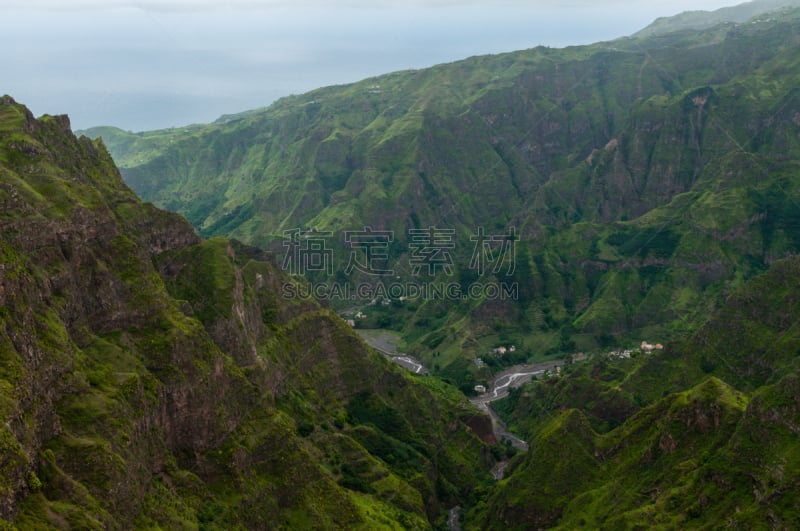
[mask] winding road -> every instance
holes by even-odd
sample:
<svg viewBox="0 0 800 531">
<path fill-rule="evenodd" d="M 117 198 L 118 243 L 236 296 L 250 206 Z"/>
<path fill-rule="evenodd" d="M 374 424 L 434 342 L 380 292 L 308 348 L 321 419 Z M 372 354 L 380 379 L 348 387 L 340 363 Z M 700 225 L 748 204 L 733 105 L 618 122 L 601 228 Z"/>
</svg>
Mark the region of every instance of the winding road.
<svg viewBox="0 0 800 531">
<path fill-rule="evenodd" d="M 380 332 L 378 333 L 374 330 L 361 330 L 357 329 L 356 332 L 361 336 L 364 341 L 380 353 L 411 372 L 418 374 L 428 374 L 428 371 L 420 361 L 406 354 L 398 352 L 395 342 L 397 339 L 392 332 Z"/>
<path fill-rule="evenodd" d="M 563 359 L 535 364 L 517 365 L 506 370 L 495 376 L 487 393 L 470 399 L 471 403 L 484 412 L 490 417 L 496 441 L 507 440 L 518 450 L 527 451 L 529 447 L 527 442 L 508 431 L 503 421 L 491 406 L 492 402 L 499 400 L 508 396 L 510 389 L 517 388 L 533 379 L 533 378 L 564 364 Z M 371 330 L 356 330 L 365 342 L 382 354 L 415 374 L 427 374 L 428 372 L 419 360 L 397 351 L 396 338 L 391 332 L 382 333 Z M 448 514 L 447 524 L 450 531 L 460 531 L 460 507 L 453 507 Z M 496 480 L 502 480 L 508 461 L 501 461 L 490 471 Z"/>
<path fill-rule="evenodd" d="M 510 389 L 519 387 L 525 383 L 531 381 L 533 377 L 554 369 L 565 364 L 562 359 L 534 364 L 518 365 L 510 368 L 502 372 L 495 376 L 489 388 L 489 392 L 484 395 L 472 399 L 471 401 L 479 407 L 483 407 L 478 404 L 487 404 L 506 397 Z"/>
<path fill-rule="evenodd" d="M 487 413 L 491 420 L 495 439 L 499 441 L 508 440 L 517 450 L 528 451 L 528 443 L 508 431 L 503 421 L 491 406 L 492 402 L 499 400 L 508 396 L 510 389 L 519 387 L 526 383 L 530 382 L 533 378 L 564 364 L 563 359 L 534 364 L 525 364 L 512 367 L 495 376 L 487 393 L 480 396 L 471 398 L 470 402 L 479 409 Z M 396 343 L 399 338 L 398 334 L 389 331 L 375 330 L 356 330 L 365 342 L 382 354 L 411 372 L 418 374 L 428 374 L 427 370 L 419 360 L 397 351 Z M 502 478 L 503 466 L 494 474 L 497 479 Z"/>
<path fill-rule="evenodd" d="M 491 420 L 495 439 L 499 441 L 508 440 L 517 450 L 528 451 L 528 443 L 508 431 L 503 421 L 491 406 L 492 402 L 499 400 L 508 396 L 510 389 L 517 388 L 530 381 L 535 377 L 541 375 L 546 371 L 551 371 L 564 364 L 563 359 L 533 364 L 525 364 L 512 367 L 496 375 L 492 381 L 488 392 L 480 396 L 471 398 L 470 402 L 479 409 L 487 413 Z M 397 351 L 396 342 L 398 338 L 396 334 L 387 331 L 367 330 L 356 330 L 365 341 L 379 352 L 401 366 L 416 374 L 428 374 L 427 370 L 419 360 Z M 504 467 L 500 466 L 497 470 L 493 472 L 497 479 L 501 479 Z"/>
<path fill-rule="evenodd" d="M 471 403 L 488 414 L 491 419 L 496 440 L 509 440 L 513 446 L 519 450 L 527 451 L 528 443 L 506 430 L 506 426 L 491 406 L 492 402 L 507 397 L 510 389 L 519 387 L 547 371 L 552 370 L 564 364 L 563 360 L 555 360 L 548 362 L 515 366 L 497 375 L 492 382 L 489 390 L 486 394 L 469 399 Z M 494 476 L 502 478 L 502 469 Z"/>
<path fill-rule="evenodd" d="M 499 374 L 493 379 L 489 392 L 478 397 L 471 398 L 470 402 L 478 408 L 486 412 L 491 419 L 493 430 L 496 440 L 508 440 L 518 450 L 527 451 L 529 446 L 527 442 L 507 431 L 506 426 L 491 406 L 491 402 L 507 397 L 510 389 L 519 387 L 528 382 L 535 376 L 541 375 L 546 371 L 552 370 L 564 364 L 562 360 L 541 363 L 515 366 Z M 450 510 L 447 523 L 450 531 L 461 531 L 459 520 L 460 514 L 460 507 L 455 507 Z M 507 459 L 496 464 L 491 472 L 496 481 L 503 479 L 506 467 L 510 464 Z"/>
</svg>

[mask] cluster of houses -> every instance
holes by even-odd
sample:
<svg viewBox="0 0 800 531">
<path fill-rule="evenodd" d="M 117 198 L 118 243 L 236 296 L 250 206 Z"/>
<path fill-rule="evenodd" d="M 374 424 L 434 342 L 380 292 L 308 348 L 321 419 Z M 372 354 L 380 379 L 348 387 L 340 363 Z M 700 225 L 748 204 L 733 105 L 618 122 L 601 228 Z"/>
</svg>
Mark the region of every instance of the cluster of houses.
<svg viewBox="0 0 800 531">
<path fill-rule="evenodd" d="M 648 354 L 653 352 L 655 350 L 663 350 L 664 346 L 660 343 L 652 344 L 642 341 L 640 348 L 640 352 L 644 354 Z M 635 350 L 629 349 L 625 350 L 617 351 L 613 351 L 608 353 L 609 356 L 624 359 L 632 358 L 631 357 Z"/>
<path fill-rule="evenodd" d="M 501 356 L 506 354 L 507 353 L 512 353 L 516 351 L 516 349 L 515 345 L 511 345 L 508 347 L 502 346 L 492 349 L 491 354 Z"/>
</svg>

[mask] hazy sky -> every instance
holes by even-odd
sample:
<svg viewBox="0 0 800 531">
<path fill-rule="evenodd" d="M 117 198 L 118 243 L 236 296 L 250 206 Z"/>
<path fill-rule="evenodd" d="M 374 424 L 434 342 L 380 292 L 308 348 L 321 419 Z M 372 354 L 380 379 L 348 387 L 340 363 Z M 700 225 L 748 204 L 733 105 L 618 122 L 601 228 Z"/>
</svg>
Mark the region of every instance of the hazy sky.
<svg viewBox="0 0 800 531">
<path fill-rule="evenodd" d="M 481 54 L 511 51 L 542 45 L 559 46 L 590 43 L 631 34 L 658 18 L 691 9 L 710 10 L 742 2 L 735 0 L 652 0 L 638 1 L 606 0 L 557 2 L 553 0 L 501 0 L 496 2 L 461 0 L 351 0 L 337 3 L 323 0 L 236 0 L 228 2 L 205 0 L 0 0 L 3 23 L 0 44 L 2 63 L 0 94 L 9 94 L 38 114 L 70 114 L 74 130 L 97 125 L 113 125 L 136 131 L 214 121 L 220 115 L 265 106 L 280 97 L 402 69 L 424 67 Z"/>
</svg>

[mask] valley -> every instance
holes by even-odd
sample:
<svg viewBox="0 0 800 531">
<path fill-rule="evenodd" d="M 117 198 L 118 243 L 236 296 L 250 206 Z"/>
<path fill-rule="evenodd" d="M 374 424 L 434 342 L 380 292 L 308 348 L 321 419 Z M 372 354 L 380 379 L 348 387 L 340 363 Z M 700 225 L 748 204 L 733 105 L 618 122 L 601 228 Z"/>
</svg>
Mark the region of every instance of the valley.
<svg viewBox="0 0 800 531">
<path fill-rule="evenodd" d="M 0 97 L 0 529 L 434 529 L 793 529 L 800 523 L 800 7 L 763 0 L 734 7 L 661 19 L 639 33 L 608 42 L 557 49 L 540 46 L 321 88 L 205 125 L 137 133 L 106 126 L 73 133 L 68 116 L 34 115 L 10 96 Z"/>
<path fill-rule="evenodd" d="M 527 365 L 518 365 L 495 375 L 486 392 L 470 399 L 471 403 L 478 409 L 485 412 L 491 419 L 494 435 L 497 441 L 510 441 L 513 446 L 519 450 L 527 450 L 527 443 L 523 440 L 507 431 L 502 421 L 490 406 L 492 402 L 506 398 L 510 389 L 519 387 L 536 377 L 540 377 L 549 371 L 559 370 L 564 361 L 557 361 Z M 383 330 L 359 329 L 358 333 L 370 346 L 413 374 L 424 375 L 428 374 L 426 369 L 417 361 L 397 352 L 397 343 L 400 339 L 396 334 Z"/>
<path fill-rule="evenodd" d="M 632 348 L 650 336 L 666 342 L 692 334 L 736 287 L 798 249 L 800 189 L 795 178 L 800 150 L 794 113 L 797 103 L 797 11 L 786 10 L 779 19 L 764 17 L 745 23 L 721 23 L 709 29 L 661 32 L 568 49 L 540 48 L 466 60 L 419 71 L 400 72 L 283 99 L 271 107 L 206 126 L 135 134 L 107 128 L 86 132 L 103 139 L 131 187 L 146 200 L 184 215 L 202 236 L 224 235 L 268 250 L 284 268 L 328 296 L 335 287 L 348 297 L 326 299 L 337 312 L 355 306 L 369 316 L 360 326 L 400 332 L 408 353 L 433 373 L 467 390 L 489 379 L 491 372 L 519 363 L 552 361 L 573 353 Z M 514 355 L 488 356 L 501 345 L 520 347 Z M 302 259 L 316 259 L 319 266 L 301 272 Z M 474 360 L 493 363 L 485 371 Z"/>
</svg>

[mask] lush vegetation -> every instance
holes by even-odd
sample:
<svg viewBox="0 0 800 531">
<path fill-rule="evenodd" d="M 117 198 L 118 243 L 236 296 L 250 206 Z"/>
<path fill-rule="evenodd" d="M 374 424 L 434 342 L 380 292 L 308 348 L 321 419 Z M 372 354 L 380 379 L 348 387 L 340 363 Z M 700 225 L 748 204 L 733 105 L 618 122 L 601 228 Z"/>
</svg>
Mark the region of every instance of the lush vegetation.
<svg viewBox="0 0 800 531">
<path fill-rule="evenodd" d="M 466 529 L 799 527 L 800 427 L 800 258 L 800 11 L 786 10 L 741 23 L 710 27 L 716 15 L 696 21 L 701 33 L 680 19 L 662 21 L 640 36 L 586 47 L 530 50 L 394 74 L 298 96 L 206 126 L 138 134 L 103 128 L 98 141 L 72 135 L 66 117 L 35 117 L 7 96 L 0 104 L 0 528 L 381 529 L 444 529 L 447 509 L 460 505 Z M 415 281 L 408 229 L 453 228 L 453 270 L 423 278 L 467 287 L 476 282 L 517 283 L 514 300 L 425 298 L 332 309 L 285 292 L 305 281 L 281 271 L 285 229 L 331 230 L 330 252 L 346 263 L 348 246 L 338 236 L 367 226 L 395 232 L 386 250 L 397 281 Z M 505 449 L 487 444 L 492 429 L 453 384 L 467 392 L 507 364 L 580 352 L 598 353 L 494 403 L 510 428 L 530 441 L 495 483 L 488 472 Z M 410 375 L 368 348 L 334 310 L 368 313 L 354 324 L 402 331 L 404 345 L 441 378 Z M 480 273 L 469 267 L 472 237 L 481 226 L 490 235 L 515 236 L 514 268 Z M 608 355 L 642 339 L 667 343 L 664 351 Z M 309 279 L 356 283 L 369 277 L 318 271 Z M 191 222 L 142 202 L 123 182 L 106 144 L 135 192 Z"/>
<path fill-rule="evenodd" d="M 798 175 L 798 86 L 800 80 L 798 11 L 787 10 L 738 24 L 728 23 L 698 32 L 673 19 L 680 29 L 568 49 L 543 48 L 466 60 L 419 71 L 401 72 L 287 98 L 267 108 L 201 127 L 136 134 L 104 130 L 90 132 L 105 137 L 129 184 L 146 199 L 185 215 L 204 236 L 222 235 L 285 254 L 284 230 L 297 228 L 329 231 L 334 275 L 313 271 L 312 281 L 374 282 L 374 277 L 344 273 L 351 249 L 345 244 L 343 230 L 393 230 L 396 239 L 387 248 L 393 281 L 427 283 L 433 279 L 413 273 L 408 230 L 432 227 L 453 229 L 452 272 L 435 271 L 437 281 L 469 285 L 517 284 L 514 300 L 487 300 L 483 295 L 460 301 L 420 299 L 369 308 L 364 326 L 390 327 L 405 334 L 405 347 L 438 373 L 464 386 L 485 376 L 471 360 L 500 345 L 516 345 L 519 357 L 538 359 L 636 344 L 643 339 L 662 342 L 692 333 L 731 292 L 775 260 L 798 251 L 800 229 Z M 515 269 L 479 272 L 470 266 L 475 244 L 470 238 L 482 227 L 486 235 L 506 235 L 515 229 Z M 331 301 L 347 310 L 353 301 Z"/>
<path fill-rule="evenodd" d="M 81 529 L 295 529 L 312 527 L 358 529 L 427 529 L 443 523 L 448 508 L 465 503 L 473 486 L 491 482 L 492 450 L 470 426 L 488 425 L 454 388 L 407 373 L 367 347 L 341 318 L 312 302 L 280 298 L 282 284 L 292 281 L 260 251 L 223 238 L 201 241 L 184 219 L 143 204 L 124 183 L 101 142 L 72 136 L 66 117 L 33 118 L 27 109 L 7 97 L 0 100 L 0 489 L 0 526 L 4 529 L 76 528 Z"/>
<path fill-rule="evenodd" d="M 513 393 L 501 406 L 518 429 L 529 434 L 532 449 L 513 462 L 510 476 L 477 503 L 469 521 L 478 529 L 527 529 L 531 527 L 590 528 L 675 527 L 796 528 L 800 522 L 800 503 L 796 495 L 800 472 L 800 447 L 795 429 L 800 416 L 800 362 L 797 355 L 800 344 L 800 258 L 782 260 L 734 294 L 720 311 L 692 337 L 670 345 L 664 354 L 641 355 L 632 359 L 600 358 L 574 368 L 561 378 L 547 380 Z"/>
</svg>

